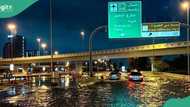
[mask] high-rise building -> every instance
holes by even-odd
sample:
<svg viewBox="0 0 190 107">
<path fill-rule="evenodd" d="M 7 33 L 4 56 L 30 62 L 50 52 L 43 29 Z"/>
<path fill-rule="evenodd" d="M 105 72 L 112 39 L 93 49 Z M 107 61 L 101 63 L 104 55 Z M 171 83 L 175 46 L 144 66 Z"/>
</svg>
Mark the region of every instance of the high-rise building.
<svg viewBox="0 0 190 107">
<path fill-rule="evenodd" d="M 23 36 L 17 35 L 13 37 L 11 36 L 7 37 L 9 38 L 9 42 L 5 43 L 3 50 L 3 57 L 6 58 L 10 58 L 15 57 L 13 58 L 18 57 L 23 57 L 24 55 L 25 45 L 25 41 Z"/>
<path fill-rule="evenodd" d="M 11 58 L 11 44 L 12 43 L 8 42 L 4 44 L 3 51 L 3 58 Z"/>
</svg>

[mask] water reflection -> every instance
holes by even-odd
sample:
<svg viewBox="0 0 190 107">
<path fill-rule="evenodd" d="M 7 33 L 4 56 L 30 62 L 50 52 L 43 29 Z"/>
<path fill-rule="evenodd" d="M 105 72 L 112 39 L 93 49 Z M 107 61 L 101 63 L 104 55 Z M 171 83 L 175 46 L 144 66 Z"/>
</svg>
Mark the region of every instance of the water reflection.
<svg viewBox="0 0 190 107">
<path fill-rule="evenodd" d="M 0 101 L 4 103 L 12 104 L 16 106 L 27 107 L 160 107 L 164 102 L 170 98 L 175 97 L 184 97 L 190 95 L 190 91 L 185 91 L 184 84 L 186 83 L 182 80 L 167 79 L 159 77 L 154 77 L 147 79 L 142 83 L 137 83 L 125 81 L 125 82 L 102 83 L 98 83 L 94 85 L 87 87 L 77 88 L 77 81 L 69 78 L 69 77 L 65 77 L 58 79 L 52 79 L 46 78 L 40 79 L 37 77 L 31 79 L 34 79 L 31 84 L 25 84 L 11 87 L 6 90 L 6 92 L 0 92 L 1 99 Z"/>
<path fill-rule="evenodd" d="M 16 88 L 14 87 L 10 87 L 7 91 L 8 95 L 12 96 L 16 95 Z"/>
</svg>

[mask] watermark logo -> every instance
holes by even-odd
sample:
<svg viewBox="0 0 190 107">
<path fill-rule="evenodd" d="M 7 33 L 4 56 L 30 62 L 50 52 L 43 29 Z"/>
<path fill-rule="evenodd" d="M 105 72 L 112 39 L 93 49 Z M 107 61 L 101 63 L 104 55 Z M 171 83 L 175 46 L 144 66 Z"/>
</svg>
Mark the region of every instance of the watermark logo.
<svg viewBox="0 0 190 107">
<path fill-rule="evenodd" d="M 8 12 L 12 11 L 12 5 L 2 4 L 4 5 L 0 5 L 0 13 L 3 12 Z"/>
<path fill-rule="evenodd" d="M 39 0 L 0 0 L 0 18 L 7 18 L 15 16 L 19 14 L 25 10 L 33 4 Z"/>
<path fill-rule="evenodd" d="M 166 102 L 163 107 L 190 107 L 190 96 L 182 99 L 180 98 L 174 99 L 170 99 L 167 101 Z"/>
</svg>

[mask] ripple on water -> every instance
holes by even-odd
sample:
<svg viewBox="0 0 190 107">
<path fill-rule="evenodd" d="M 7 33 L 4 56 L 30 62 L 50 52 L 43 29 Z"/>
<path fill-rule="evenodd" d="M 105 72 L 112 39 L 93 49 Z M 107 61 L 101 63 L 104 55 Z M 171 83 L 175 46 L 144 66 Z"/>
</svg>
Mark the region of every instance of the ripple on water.
<svg viewBox="0 0 190 107">
<path fill-rule="evenodd" d="M 68 90 L 62 87 L 54 87 L 44 85 L 38 86 L 34 85 L 24 86 L 16 86 L 9 89 L 9 91 L 12 90 L 12 95 L 4 97 L 0 97 L 1 98 L 1 102 L 5 102 L 11 104 L 10 106 L 17 105 L 23 107 L 157 107 L 161 106 L 164 102 L 170 98 L 175 97 L 184 97 L 190 94 L 188 91 L 183 91 L 185 90 L 184 85 L 185 82 L 182 80 L 174 80 L 170 79 L 170 80 L 163 78 L 158 77 L 154 76 L 149 80 L 147 80 L 143 83 L 124 82 L 104 83 L 98 83 L 89 87 L 77 88 L 75 86 L 71 86 Z"/>
</svg>

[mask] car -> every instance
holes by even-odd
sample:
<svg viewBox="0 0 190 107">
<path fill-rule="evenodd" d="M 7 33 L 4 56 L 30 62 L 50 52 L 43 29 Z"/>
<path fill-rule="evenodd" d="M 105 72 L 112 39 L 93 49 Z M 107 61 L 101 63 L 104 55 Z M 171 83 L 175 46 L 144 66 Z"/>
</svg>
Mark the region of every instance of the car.
<svg viewBox="0 0 190 107">
<path fill-rule="evenodd" d="M 131 69 L 130 72 L 140 72 L 136 69 Z"/>
<path fill-rule="evenodd" d="M 131 72 L 130 72 L 128 76 L 128 80 L 131 81 L 137 81 L 142 82 L 144 78 L 144 77 L 141 72 L 140 72 L 136 70 L 135 70 Z"/>
<path fill-rule="evenodd" d="M 111 72 L 109 75 L 109 79 L 112 80 L 119 80 L 121 76 L 121 74 L 117 72 Z"/>
</svg>

